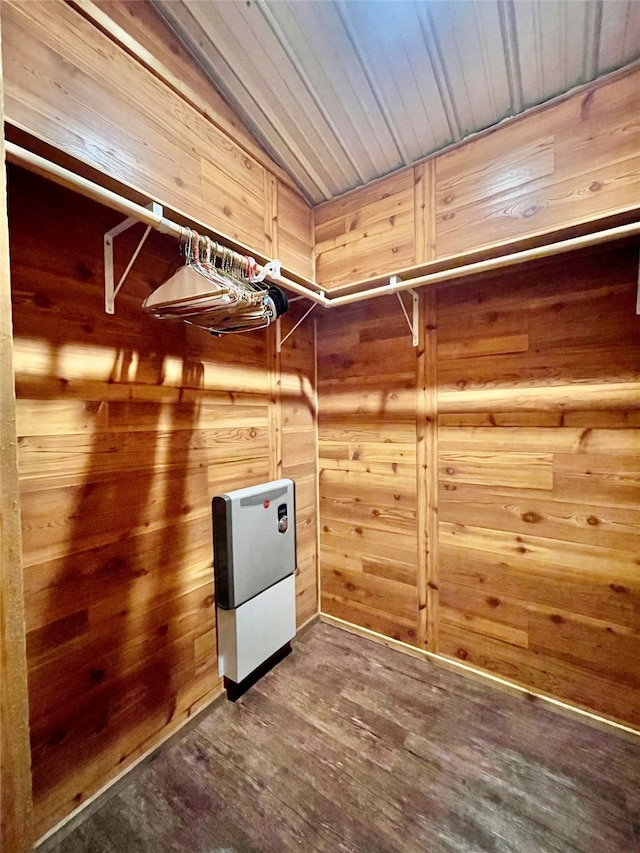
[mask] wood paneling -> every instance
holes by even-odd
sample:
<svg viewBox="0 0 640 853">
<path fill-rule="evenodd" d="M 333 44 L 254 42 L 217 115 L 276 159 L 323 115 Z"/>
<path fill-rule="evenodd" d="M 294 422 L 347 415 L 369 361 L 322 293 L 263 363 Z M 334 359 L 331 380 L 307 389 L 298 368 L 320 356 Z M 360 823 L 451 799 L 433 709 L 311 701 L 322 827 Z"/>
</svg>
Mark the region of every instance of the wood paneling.
<svg viewBox="0 0 640 853">
<path fill-rule="evenodd" d="M 9 237 L 6 207 L 3 203 L 0 207 L 0 566 L 0 743 L 1 765 L 0 788 L 0 845 L 6 853 L 25 853 L 32 848 L 33 834 L 25 634 L 19 483 L 17 467 L 16 401 L 15 397 L 12 338 L 13 331 L 9 263 Z M 0 198 L 6 198 L 6 174 L 4 166 L 4 134 L 0 138 Z M 2 104 L 2 68 L 0 60 L 0 108 Z"/>
<path fill-rule="evenodd" d="M 413 171 L 407 170 L 379 181 L 357 192 L 324 204 L 315 210 L 315 245 L 317 278 L 327 289 L 397 269 L 415 263 L 414 204 Z"/>
<path fill-rule="evenodd" d="M 413 644 L 417 643 L 418 632 L 417 524 L 415 403 L 416 399 L 416 358 L 408 327 L 397 300 L 389 298 L 375 305 L 367 304 L 321 317 L 318 328 L 320 517 L 322 611 Z"/>
<path fill-rule="evenodd" d="M 414 186 L 414 218 L 415 264 L 421 264 L 430 261 L 436 257 L 436 224 L 435 195 L 435 159 L 431 159 L 415 166 L 413 170 Z"/>
<path fill-rule="evenodd" d="M 15 170 L 11 211 L 16 379 L 36 828 L 42 834 L 207 701 L 218 689 L 209 502 L 211 495 L 283 474 L 297 480 L 298 621 L 305 621 L 316 612 L 316 478 L 321 489 L 322 608 L 331 615 L 414 645 L 419 644 L 618 720 L 639 726 L 637 630 L 640 605 L 637 565 L 640 352 L 634 311 L 637 251 L 618 247 L 484 278 L 422 299 L 421 345 L 416 351 L 397 299 L 383 299 L 319 318 L 320 459 L 317 468 L 313 322 L 306 320 L 275 358 L 274 339 L 260 333 L 216 340 L 199 330 L 143 318 L 139 302 L 179 261 L 176 243 L 154 234 L 119 298 L 114 318 L 102 311 L 102 236 L 120 217 Z M 299 197 L 213 123 L 66 3 L 3 3 L 9 120 L 64 151 L 263 252 L 275 246 L 294 271 L 309 275 L 310 217 Z M 637 137 L 632 74 L 513 124 L 438 158 L 318 208 L 315 225 L 318 272 L 323 284 L 334 287 L 440 257 L 573 224 L 637 204 Z M 120 237 L 118 265 L 138 235 Z M 302 310 L 296 307 L 283 323 L 283 335 Z"/>
<path fill-rule="evenodd" d="M 122 50 L 64 2 L 36 3 L 3 4 L 4 37 L 7 56 L 5 118 L 106 173 L 179 209 L 192 206 L 204 214 L 199 145 L 190 144 L 206 122 Z"/>
<path fill-rule="evenodd" d="M 219 688 L 215 654 L 204 670 L 195 649 L 215 626 L 208 505 L 208 449 L 220 437 L 231 451 L 228 420 L 219 433 L 201 408 L 206 361 L 180 325 L 152 323 L 141 315 L 139 296 L 168 274 L 177 254 L 177 244 L 153 235 L 143 274 L 138 263 L 118 300 L 115 318 L 102 314 L 101 234 L 114 224 L 114 214 L 15 171 L 11 186 L 12 249 L 21 472 L 32 748 L 37 832 L 42 834 L 126 766 L 141 748 L 149 747 Z M 130 387 L 161 388 L 166 384 L 175 389 L 175 397 L 164 399 L 145 394 L 131 400 Z M 131 241 L 124 237 L 118 251 L 124 254 Z"/>
<path fill-rule="evenodd" d="M 636 72 L 576 94 L 560 103 L 513 122 L 436 159 L 437 257 L 454 256 L 459 252 L 503 243 L 513 239 L 542 233 L 638 206 L 640 182 L 640 131 L 638 125 L 638 84 L 640 72 Z"/>
<path fill-rule="evenodd" d="M 224 162 L 224 155 L 218 156 L 223 153 L 213 145 L 207 146 L 207 156 L 201 159 L 202 191 L 207 204 L 206 222 L 224 222 L 224 232 L 234 240 L 248 246 L 266 255 L 265 218 L 265 170 L 259 164 L 236 151 L 229 151 L 231 144 L 225 142 L 226 154 L 239 155 L 240 162 L 229 174 L 220 168 L 220 161 Z"/>
<path fill-rule="evenodd" d="M 590 397 L 577 393 L 583 388 L 607 390 L 611 384 L 624 387 L 633 410 L 640 404 L 639 322 L 634 307 L 637 249 L 618 247 L 547 263 L 457 290 L 441 289 L 438 308 L 439 360 L 439 397 L 456 388 L 445 404 L 452 413 L 441 420 L 439 431 L 440 564 L 439 571 L 440 603 L 439 638 L 441 652 L 608 716 L 639 726 L 637 635 L 639 590 L 637 573 L 640 482 L 640 430 L 626 427 L 624 409 L 601 425 L 597 411 L 566 423 L 562 409 L 580 399 L 586 409 Z M 473 423 L 477 397 L 508 389 L 491 413 Z M 531 388 L 540 393 L 520 416 L 506 413 Z M 465 347 L 452 348 L 463 317 L 470 330 Z"/>
<path fill-rule="evenodd" d="M 438 568 L 438 499 L 437 480 L 438 474 L 436 465 L 438 441 L 437 408 L 437 346 L 438 340 L 436 291 L 432 289 L 421 294 L 417 354 L 417 386 L 416 411 L 418 574 L 419 608 L 418 645 L 435 653 L 438 649 L 437 634 L 439 600 L 437 588 Z"/>
<path fill-rule="evenodd" d="M 638 532 L 640 528 L 640 320 L 635 313 L 637 247 L 620 244 L 437 289 L 423 297 L 420 346 L 412 351 L 407 328 L 398 323 L 392 299 L 373 301 L 328 319 L 321 328 L 319 368 L 323 612 L 390 637 L 408 638 L 410 620 L 407 584 L 416 580 L 420 596 L 419 645 L 540 691 L 640 729 L 638 634 L 640 611 Z M 411 477 L 412 425 L 417 429 L 418 479 Z M 417 530 L 420 558 L 416 568 L 408 560 Z M 363 561 L 375 554 L 372 580 Z M 432 418 L 438 416 L 437 436 L 431 434 Z"/>
<path fill-rule="evenodd" d="M 9 176 L 19 465 L 21 489 L 24 577 L 36 830 L 40 836 L 219 692 L 213 580 L 210 502 L 212 495 L 267 480 L 273 471 L 272 423 L 271 374 L 266 333 L 215 338 L 187 324 L 156 321 L 141 313 L 141 300 L 182 262 L 175 240 L 152 233 L 118 297 L 114 317 L 103 313 L 102 238 L 120 216 L 14 168 Z M 283 348 L 283 395 L 284 471 L 298 482 L 298 615 L 303 622 L 316 612 L 316 537 L 314 352 L 312 330 L 303 325 Z M 135 230 L 118 238 L 116 264 L 120 270 L 138 239 Z"/>
<path fill-rule="evenodd" d="M 179 90 L 180 75 L 184 75 L 189 88 L 194 79 L 180 51 L 175 57 L 159 37 L 158 26 L 146 4 L 117 3 L 113 8 L 114 24 L 123 37 L 114 41 L 93 22 L 108 23 L 111 3 L 99 9 L 90 3 L 80 3 L 88 18 L 60 0 L 26 4 L 6 2 L 2 10 L 5 33 L 7 82 L 5 119 L 105 174 L 236 241 L 255 254 L 269 255 L 272 249 L 265 231 L 265 212 L 268 206 L 265 185 L 269 166 L 279 175 L 281 171 L 263 154 L 257 157 L 244 129 L 238 127 L 239 144 L 228 108 L 221 108 L 219 96 L 198 79 L 196 92 L 186 99 Z M 302 237 L 304 227 L 285 226 L 285 250 L 292 269 L 300 275 L 309 275 L 312 250 Z M 299 220 L 311 217 L 307 206 L 291 187 L 283 186 L 283 218 L 287 223 L 295 206 Z M 168 57 L 170 69 L 163 80 L 152 59 Z M 137 46 L 140 60 L 134 56 L 132 45 Z"/>
<path fill-rule="evenodd" d="M 277 181 L 277 192 L 278 242 L 276 254 L 282 261 L 284 265 L 310 280 L 315 279 L 314 260 L 314 245 L 313 214 L 311 209 L 301 197 L 282 182 Z"/>
<path fill-rule="evenodd" d="M 274 164 L 237 115 L 226 102 L 195 63 L 191 55 L 174 33 L 162 20 L 147 0 L 74 0 L 74 5 L 132 54 L 146 65 L 157 76 L 181 94 L 228 136 L 233 139 L 262 166 L 273 171 L 284 181 L 288 177 Z"/>
<path fill-rule="evenodd" d="M 545 235 L 578 226 L 585 228 L 597 219 L 638 210 L 640 195 L 640 142 L 638 93 L 640 70 L 636 69 L 509 122 L 412 167 L 315 208 L 317 281 L 329 289 L 401 273 L 408 279 L 412 269 L 438 259 L 454 259 L 475 252 L 487 255 L 521 241 L 544 242 Z M 472 341 L 455 333 L 450 343 L 453 348 L 498 352 L 478 330 Z M 526 347 L 514 322 L 510 338 L 503 330 L 503 347 Z M 413 179 L 413 198 L 408 191 Z"/>
<path fill-rule="evenodd" d="M 297 523 L 296 532 L 298 562 L 296 580 L 298 625 L 304 624 L 318 612 L 317 493 L 317 410 L 315 340 L 313 313 L 284 342 L 280 356 L 280 401 L 282 467 L 280 475 L 292 478 L 296 484 Z M 281 337 L 285 337 L 307 310 L 308 303 L 297 303 L 282 319 Z"/>
</svg>

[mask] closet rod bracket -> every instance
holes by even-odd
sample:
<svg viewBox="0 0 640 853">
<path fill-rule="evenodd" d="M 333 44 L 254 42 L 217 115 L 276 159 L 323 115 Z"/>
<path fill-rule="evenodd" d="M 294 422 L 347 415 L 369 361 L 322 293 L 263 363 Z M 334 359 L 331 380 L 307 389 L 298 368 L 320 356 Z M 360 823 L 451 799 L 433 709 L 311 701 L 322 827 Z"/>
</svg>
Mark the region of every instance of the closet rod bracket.
<svg viewBox="0 0 640 853">
<path fill-rule="evenodd" d="M 113 250 L 115 237 L 137 224 L 141 221 L 134 217 L 129 217 L 121 223 L 104 234 L 105 303 L 105 313 L 113 315 L 115 311 L 115 299 L 141 250 L 153 226 L 148 225 L 122 275 L 119 280 L 117 285 L 115 285 Z M 150 202 L 146 207 L 159 217 L 163 216 L 163 207 L 155 202 Z"/>
<path fill-rule="evenodd" d="M 394 289 L 402 280 L 397 276 L 391 276 L 389 282 L 389 287 L 391 292 L 395 292 L 412 335 L 413 346 L 417 348 L 419 341 L 419 295 L 415 289 L 409 289 L 405 290 L 411 295 L 412 301 L 412 320 L 410 318 L 402 298 L 402 293 Z"/>
<path fill-rule="evenodd" d="M 264 281 L 267 275 L 275 276 L 278 279 L 281 275 L 281 261 L 275 258 L 264 265 L 260 274 L 252 276 L 251 281 L 258 283 Z"/>
</svg>

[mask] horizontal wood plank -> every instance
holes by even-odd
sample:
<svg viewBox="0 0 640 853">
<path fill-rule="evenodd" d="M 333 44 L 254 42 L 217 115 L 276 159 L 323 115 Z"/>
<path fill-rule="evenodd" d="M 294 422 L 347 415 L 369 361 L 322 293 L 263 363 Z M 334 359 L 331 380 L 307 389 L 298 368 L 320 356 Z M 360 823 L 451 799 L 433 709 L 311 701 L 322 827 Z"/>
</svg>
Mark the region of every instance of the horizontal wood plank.
<svg viewBox="0 0 640 853">
<path fill-rule="evenodd" d="M 489 452 L 483 451 L 456 453 L 441 451 L 439 455 L 439 479 L 444 485 L 461 483 L 502 486 L 509 486 L 550 491 L 553 486 L 553 458 L 551 454 L 543 454 L 507 452 Z"/>
</svg>

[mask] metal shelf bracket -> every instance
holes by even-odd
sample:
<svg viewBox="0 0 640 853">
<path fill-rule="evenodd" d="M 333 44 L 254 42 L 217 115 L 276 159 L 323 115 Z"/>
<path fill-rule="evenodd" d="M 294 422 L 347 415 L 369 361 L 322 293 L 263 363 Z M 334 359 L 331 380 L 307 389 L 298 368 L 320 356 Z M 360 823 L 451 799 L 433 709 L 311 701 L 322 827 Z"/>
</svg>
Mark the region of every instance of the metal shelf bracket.
<svg viewBox="0 0 640 853">
<path fill-rule="evenodd" d="M 411 295 L 412 301 L 412 320 L 410 318 L 402 298 L 401 292 L 395 291 L 404 315 L 412 335 L 413 346 L 417 348 L 419 341 L 419 294 L 412 289 L 405 290 Z M 395 288 L 402 280 L 396 276 L 391 276 L 389 282 L 389 287 L 393 293 Z"/>
<path fill-rule="evenodd" d="M 114 238 L 135 225 L 141 220 L 133 217 L 129 217 L 121 223 L 105 233 L 104 238 L 105 301 L 105 313 L 115 315 L 115 299 L 141 250 L 153 226 L 148 225 L 121 277 L 115 286 L 113 251 Z M 155 202 L 151 202 L 147 207 L 155 214 L 163 216 L 163 207 Z"/>
<path fill-rule="evenodd" d="M 282 347 L 289 338 L 309 315 L 317 305 L 317 303 L 313 303 L 310 307 L 300 319 L 289 331 L 282 339 L 281 334 L 281 320 L 279 317 L 276 322 L 276 350 L 278 354 L 282 351 Z"/>
</svg>

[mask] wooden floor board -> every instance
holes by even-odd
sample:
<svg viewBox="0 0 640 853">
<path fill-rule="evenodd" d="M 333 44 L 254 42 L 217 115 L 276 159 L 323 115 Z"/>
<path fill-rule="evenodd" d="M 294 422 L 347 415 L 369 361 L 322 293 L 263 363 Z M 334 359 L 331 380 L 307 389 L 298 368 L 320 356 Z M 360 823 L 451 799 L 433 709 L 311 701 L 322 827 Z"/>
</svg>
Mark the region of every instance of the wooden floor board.
<svg viewBox="0 0 640 853">
<path fill-rule="evenodd" d="M 57 853 L 158 853 L 168 851 L 251 853 L 287 853 L 295 850 L 355 853 L 634 853 L 640 853 L 640 746 L 482 684 L 324 624 L 315 624 L 296 641 L 293 653 L 235 703 L 221 702 L 188 735 L 160 755 L 69 836 L 46 848 Z"/>
</svg>

